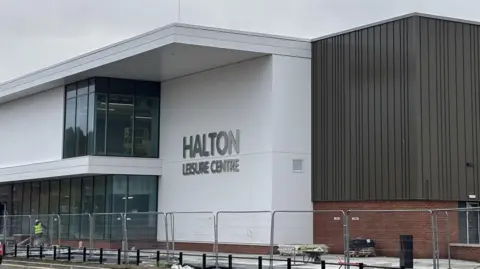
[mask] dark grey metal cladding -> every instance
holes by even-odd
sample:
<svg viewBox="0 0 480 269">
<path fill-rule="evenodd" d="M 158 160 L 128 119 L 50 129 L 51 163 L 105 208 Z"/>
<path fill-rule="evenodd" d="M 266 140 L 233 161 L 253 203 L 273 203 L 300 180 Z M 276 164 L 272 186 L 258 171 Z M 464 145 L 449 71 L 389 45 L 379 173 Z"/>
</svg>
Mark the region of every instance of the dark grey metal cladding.
<svg viewBox="0 0 480 269">
<path fill-rule="evenodd" d="M 312 45 L 313 84 L 312 95 L 312 201 L 375 200 L 426 199 L 466 200 L 469 194 L 480 195 L 479 176 L 477 167 L 480 156 L 478 152 L 479 109 L 479 47 L 480 33 L 479 26 L 418 16 L 414 16 L 316 41 Z M 474 167 L 467 167 L 466 163 L 472 163 Z"/>
<path fill-rule="evenodd" d="M 480 26 L 471 24 L 420 17 L 419 22 L 419 32 L 420 70 L 419 74 L 421 78 L 420 93 L 421 102 L 420 111 L 422 145 L 421 150 L 422 157 L 420 165 L 424 184 L 423 196 L 428 199 L 468 200 L 470 194 L 480 195 L 480 189 L 478 169 L 479 161 L 479 130 L 480 126 L 479 93 L 480 83 L 479 79 L 480 65 Z"/>
</svg>

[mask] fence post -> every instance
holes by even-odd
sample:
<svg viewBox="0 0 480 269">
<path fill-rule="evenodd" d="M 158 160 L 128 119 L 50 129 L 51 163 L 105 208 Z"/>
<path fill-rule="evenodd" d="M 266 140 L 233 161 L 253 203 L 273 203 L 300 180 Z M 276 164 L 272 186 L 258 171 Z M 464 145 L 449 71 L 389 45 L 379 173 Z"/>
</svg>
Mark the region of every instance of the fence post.
<svg viewBox="0 0 480 269">
<path fill-rule="evenodd" d="M 179 255 L 179 265 L 183 265 L 183 252 L 180 252 Z"/>
<path fill-rule="evenodd" d="M 258 259 L 258 269 L 262 269 L 263 265 L 262 267 L 262 256 L 259 256 Z"/>
<path fill-rule="evenodd" d="M 434 212 L 430 210 L 431 220 L 431 224 L 432 242 L 432 246 L 433 264 L 433 269 L 435 269 L 437 268 L 436 255 L 436 250 L 435 241 L 436 237 L 435 232 L 435 216 Z"/>
<path fill-rule="evenodd" d="M 57 246 L 54 246 L 53 251 L 53 259 L 56 260 L 57 258 Z"/>
<path fill-rule="evenodd" d="M 287 269 L 291 269 L 291 258 L 288 258 L 287 261 Z"/>
<path fill-rule="evenodd" d="M 321 260 L 321 269 L 326 269 L 326 264 L 325 260 Z"/>
<path fill-rule="evenodd" d="M 71 248 L 69 245 L 68 250 L 68 260 L 70 263 L 71 259 Z"/>
<path fill-rule="evenodd" d="M 158 250 L 157 249 L 156 256 L 157 267 L 159 267 L 160 257 L 160 251 Z"/>
<path fill-rule="evenodd" d="M 14 246 L 14 257 L 17 257 L 17 253 L 18 247 L 16 243 Z"/>
<path fill-rule="evenodd" d="M 202 269 L 206 269 L 206 255 L 205 252 L 202 256 Z"/>
<path fill-rule="evenodd" d="M 121 263 L 121 252 L 122 254 L 121 248 L 118 249 L 117 260 L 117 264 L 120 265 Z"/>
<path fill-rule="evenodd" d="M 41 260 L 43 256 L 43 245 L 41 245 L 39 249 L 39 254 Z"/>
<path fill-rule="evenodd" d="M 349 212 L 348 209 L 345 213 L 344 211 L 344 261 L 348 264 L 350 263 L 350 259 L 349 242 L 350 242 L 349 235 Z"/>
<path fill-rule="evenodd" d="M 31 246 L 27 245 L 27 249 L 26 258 L 29 259 L 30 255 L 30 247 Z"/>
<path fill-rule="evenodd" d="M 123 228 L 123 233 L 124 247 L 123 245 L 124 251 L 124 264 L 129 264 L 129 259 L 128 246 L 127 227 L 127 214 L 125 213 L 121 213 L 121 216 L 123 216 L 122 226 Z"/>
<path fill-rule="evenodd" d="M 137 249 L 136 258 L 136 265 L 139 266 L 140 262 L 140 249 Z"/>
<path fill-rule="evenodd" d="M 271 216 L 270 235 L 270 241 L 269 260 L 269 268 L 272 269 L 273 267 L 273 253 L 274 237 L 275 223 L 274 218 L 275 220 L 276 211 L 273 211 Z"/>
<path fill-rule="evenodd" d="M 83 249 L 83 262 L 87 262 L 86 261 L 87 248 L 85 246 Z"/>
<path fill-rule="evenodd" d="M 233 265 L 233 257 L 230 253 L 230 255 L 228 255 L 228 268 L 231 269 L 232 269 Z"/>
<path fill-rule="evenodd" d="M 99 263 L 102 264 L 103 262 L 103 248 L 100 248 L 99 259 Z"/>
</svg>

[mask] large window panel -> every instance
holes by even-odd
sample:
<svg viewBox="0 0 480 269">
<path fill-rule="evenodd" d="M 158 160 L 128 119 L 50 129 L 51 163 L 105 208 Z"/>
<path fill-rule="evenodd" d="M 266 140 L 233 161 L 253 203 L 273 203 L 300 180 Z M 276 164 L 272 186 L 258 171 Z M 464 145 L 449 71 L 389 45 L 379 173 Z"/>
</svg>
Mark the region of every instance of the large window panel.
<svg viewBox="0 0 480 269">
<path fill-rule="evenodd" d="M 89 98 L 88 103 L 88 118 L 87 139 L 87 143 L 88 149 L 87 154 L 90 155 L 95 155 L 95 129 L 94 131 L 95 125 L 95 112 L 96 102 L 95 97 L 96 99 L 95 93 L 90 93 L 88 97 Z"/>
<path fill-rule="evenodd" d="M 157 206 L 157 184 L 158 180 L 156 176 L 129 176 L 128 182 L 128 204 L 127 209 L 128 215 L 127 228 L 131 237 L 141 239 L 147 239 L 151 237 L 156 237 L 157 229 L 157 223 L 158 217 L 156 213 L 150 214 L 135 214 L 139 212 L 156 212 Z"/>
<path fill-rule="evenodd" d="M 30 205 L 31 199 L 31 184 L 31 182 L 24 183 L 23 188 L 23 203 L 22 201 L 23 206 L 22 215 L 30 215 L 31 211 Z M 32 230 L 31 232 L 32 223 L 30 223 L 30 218 L 28 218 L 24 217 L 23 219 L 22 217 L 22 234 L 31 234 Z"/>
<path fill-rule="evenodd" d="M 93 207 L 93 177 L 87 177 L 82 180 L 82 195 L 81 202 L 82 206 L 81 211 L 82 214 L 80 222 L 81 224 L 81 239 L 89 239 L 90 223 L 89 214 L 92 213 Z"/>
<path fill-rule="evenodd" d="M 50 183 L 50 194 L 49 209 L 49 213 L 51 214 L 55 214 L 59 213 L 60 190 L 60 185 L 59 180 L 51 180 Z"/>
<path fill-rule="evenodd" d="M 106 209 L 106 176 L 96 176 L 93 181 L 94 187 L 93 186 L 94 191 L 93 206 L 93 213 L 104 213 L 108 212 Z M 94 222 L 94 235 L 95 239 L 105 239 L 106 232 L 109 228 L 107 224 L 108 223 L 108 219 L 107 215 L 103 214 L 95 215 Z"/>
<path fill-rule="evenodd" d="M 142 96 L 137 96 L 135 100 L 135 120 L 134 124 L 135 128 L 134 155 L 137 157 L 158 157 L 159 128 L 158 124 L 159 122 L 159 99 L 154 97 Z"/>
<path fill-rule="evenodd" d="M 40 196 L 39 213 L 42 215 L 47 215 L 49 212 L 49 206 L 50 186 L 50 181 L 42 181 L 40 184 Z"/>
<path fill-rule="evenodd" d="M 75 124 L 76 118 L 76 98 L 71 99 L 66 99 L 65 116 L 64 141 L 64 149 L 63 147 L 64 154 L 64 158 L 75 157 L 75 136 L 76 122 Z"/>
<path fill-rule="evenodd" d="M 118 213 L 122 213 L 126 212 L 127 208 L 127 199 L 128 201 L 127 193 L 127 189 L 128 185 L 127 180 L 127 176 L 123 175 L 114 175 L 108 177 L 111 178 L 112 186 L 112 193 L 111 197 L 112 205 L 112 212 Z M 119 215 L 112 216 L 111 231 L 111 239 L 115 239 L 119 240 L 122 239 L 122 221 L 119 217 Z"/>
<path fill-rule="evenodd" d="M 81 186 L 82 182 L 81 178 L 71 178 L 70 209 L 70 221 L 69 228 L 70 226 L 69 235 L 70 238 L 79 239 L 80 237 L 80 231 L 81 209 L 81 190 L 82 192 Z"/>
<path fill-rule="evenodd" d="M 68 158 L 88 155 L 113 156 L 158 157 L 160 89 L 158 82 L 139 81 L 123 79 L 103 78 L 91 78 L 71 84 L 66 87 L 64 142 L 64 158 Z"/>
<path fill-rule="evenodd" d="M 88 112 L 88 95 L 77 96 L 76 117 L 76 131 L 75 135 L 76 139 L 76 147 L 75 156 L 85 156 L 87 153 L 87 136 L 88 130 L 87 132 Z"/>
<path fill-rule="evenodd" d="M 133 102 L 133 97 L 128 95 L 110 94 L 108 100 L 107 141 L 107 155 L 116 156 L 132 156 L 133 128 L 133 119 L 134 115 Z"/>
<path fill-rule="evenodd" d="M 60 196 L 59 211 L 60 215 L 65 214 L 69 215 L 70 211 L 70 179 L 62 179 L 60 182 Z M 68 234 L 69 220 L 70 220 L 68 216 L 61 216 L 61 226 L 60 235 L 62 239 L 68 238 L 69 232 Z"/>
<path fill-rule="evenodd" d="M 36 181 L 38 182 L 32 182 L 31 189 L 31 213 L 32 217 L 34 216 L 38 218 L 39 213 L 39 209 L 40 191 L 40 182 Z"/>
<path fill-rule="evenodd" d="M 97 155 L 106 155 L 106 137 L 107 115 L 107 95 L 103 94 L 96 94 L 96 112 L 95 121 L 96 119 L 95 126 L 95 138 L 94 145 L 95 151 Z"/>
<path fill-rule="evenodd" d="M 11 217 L 12 221 L 11 223 L 12 231 L 11 230 L 12 235 L 17 234 L 22 234 L 22 224 L 23 220 L 22 219 L 27 217 L 22 216 L 23 212 L 22 202 L 23 198 L 23 185 L 22 183 L 18 183 L 13 185 L 12 192 L 12 209 L 10 213 L 12 215 L 19 215 L 17 216 L 13 216 Z"/>
</svg>

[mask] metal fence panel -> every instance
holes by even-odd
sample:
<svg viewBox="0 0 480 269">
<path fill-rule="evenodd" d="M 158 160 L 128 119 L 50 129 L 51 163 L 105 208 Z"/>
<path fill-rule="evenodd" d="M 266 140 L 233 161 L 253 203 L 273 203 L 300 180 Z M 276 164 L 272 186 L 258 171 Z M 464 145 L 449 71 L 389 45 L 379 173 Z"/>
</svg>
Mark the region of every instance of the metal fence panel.
<svg viewBox="0 0 480 269">
<path fill-rule="evenodd" d="M 334 253 L 340 253 L 345 254 L 346 248 L 345 242 L 346 230 L 344 224 L 345 216 L 345 212 L 340 210 L 277 210 L 272 213 L 270 241 L 270 266 L 273 266 L 274 247 L 277 246 L 287 252 L 286 254 L 292 256 L 292 262 L 296 263 L 297 255 L 302 253 L 298 253 L 294 250 L 295 245 L 306 245 L 314 243 L 319 244 L 323 244 L 329 247 L 329 252 Z M 326 228 L 323 233 L 315 233 L 315 238 L 308 232 L 299 237 L 296 231 L 314 231 L 315 227 L 311 227 L 314 223 Z M 283 238 L 278 238 L 278 234 L 282 234 Z"/>
<path fill-rule="evenodd" d="M 129 213 L 125 214 L 126 220 L 126 235 L 128 247 L 138 249 L 157 249 L 168 250 L 168 234 L 166 214 L 162 212 L 139 212 L 135 213 Z"/>
<path fill-rule="evenodd" d="M 346 212 L 347 216 L 347 224 L 350 240 L 357 238 L 363 238 L 372 239 L 375 243 L 375 256 L 382 256 L 399 258 L 400 250 L 400 235 L 412 235 L 416 254 L 416 258 L 431 258 L 436 269 L 436 243 L 435 216 L 431 210 L 426 210 L 422 209 L 416 210 L 400 210 L 350 210 Z M 370 249 L 362 253 L 358 251 L 349 251 L 347 258 L 349 262 L 351 257 L 367 254 L 369 254 Z"/>
<path fill-rule="evenodd" d="M 215 251 L 215 231 L 216 217 L 214 211 L 200 211 L 194 212 L 185 211 L 181 212 L 170 212 L 166 213 L 167 223 L 167 230 L 168 228 L 171 239 L 171 244 L 170 248 L 174 253 L 177 248 L 175 244 L 179 242 L 202 242 L 212 245 L 212 250 Z"/>
</svg>

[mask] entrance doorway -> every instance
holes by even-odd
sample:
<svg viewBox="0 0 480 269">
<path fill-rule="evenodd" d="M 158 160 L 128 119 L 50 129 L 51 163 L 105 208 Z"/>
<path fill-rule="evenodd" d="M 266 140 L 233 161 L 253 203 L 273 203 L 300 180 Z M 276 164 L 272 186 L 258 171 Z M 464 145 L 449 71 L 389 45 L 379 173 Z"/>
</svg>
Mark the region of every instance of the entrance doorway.
<svg viewBox="0 0 480 269">
<path fill-rule="evenodd" d="M 473 208 L 478 208 L 480 207 L 480 203 L 478 202 L 471 202 L 467 203 L 467 208 L 471 208 L 471 210 L 468 210 L 466 215 L 467 221 L 467 243 L 470 244 L 479 244 L 480 242 L 480 211 L 477 209 L 474 210 Z"/>
</svg>

